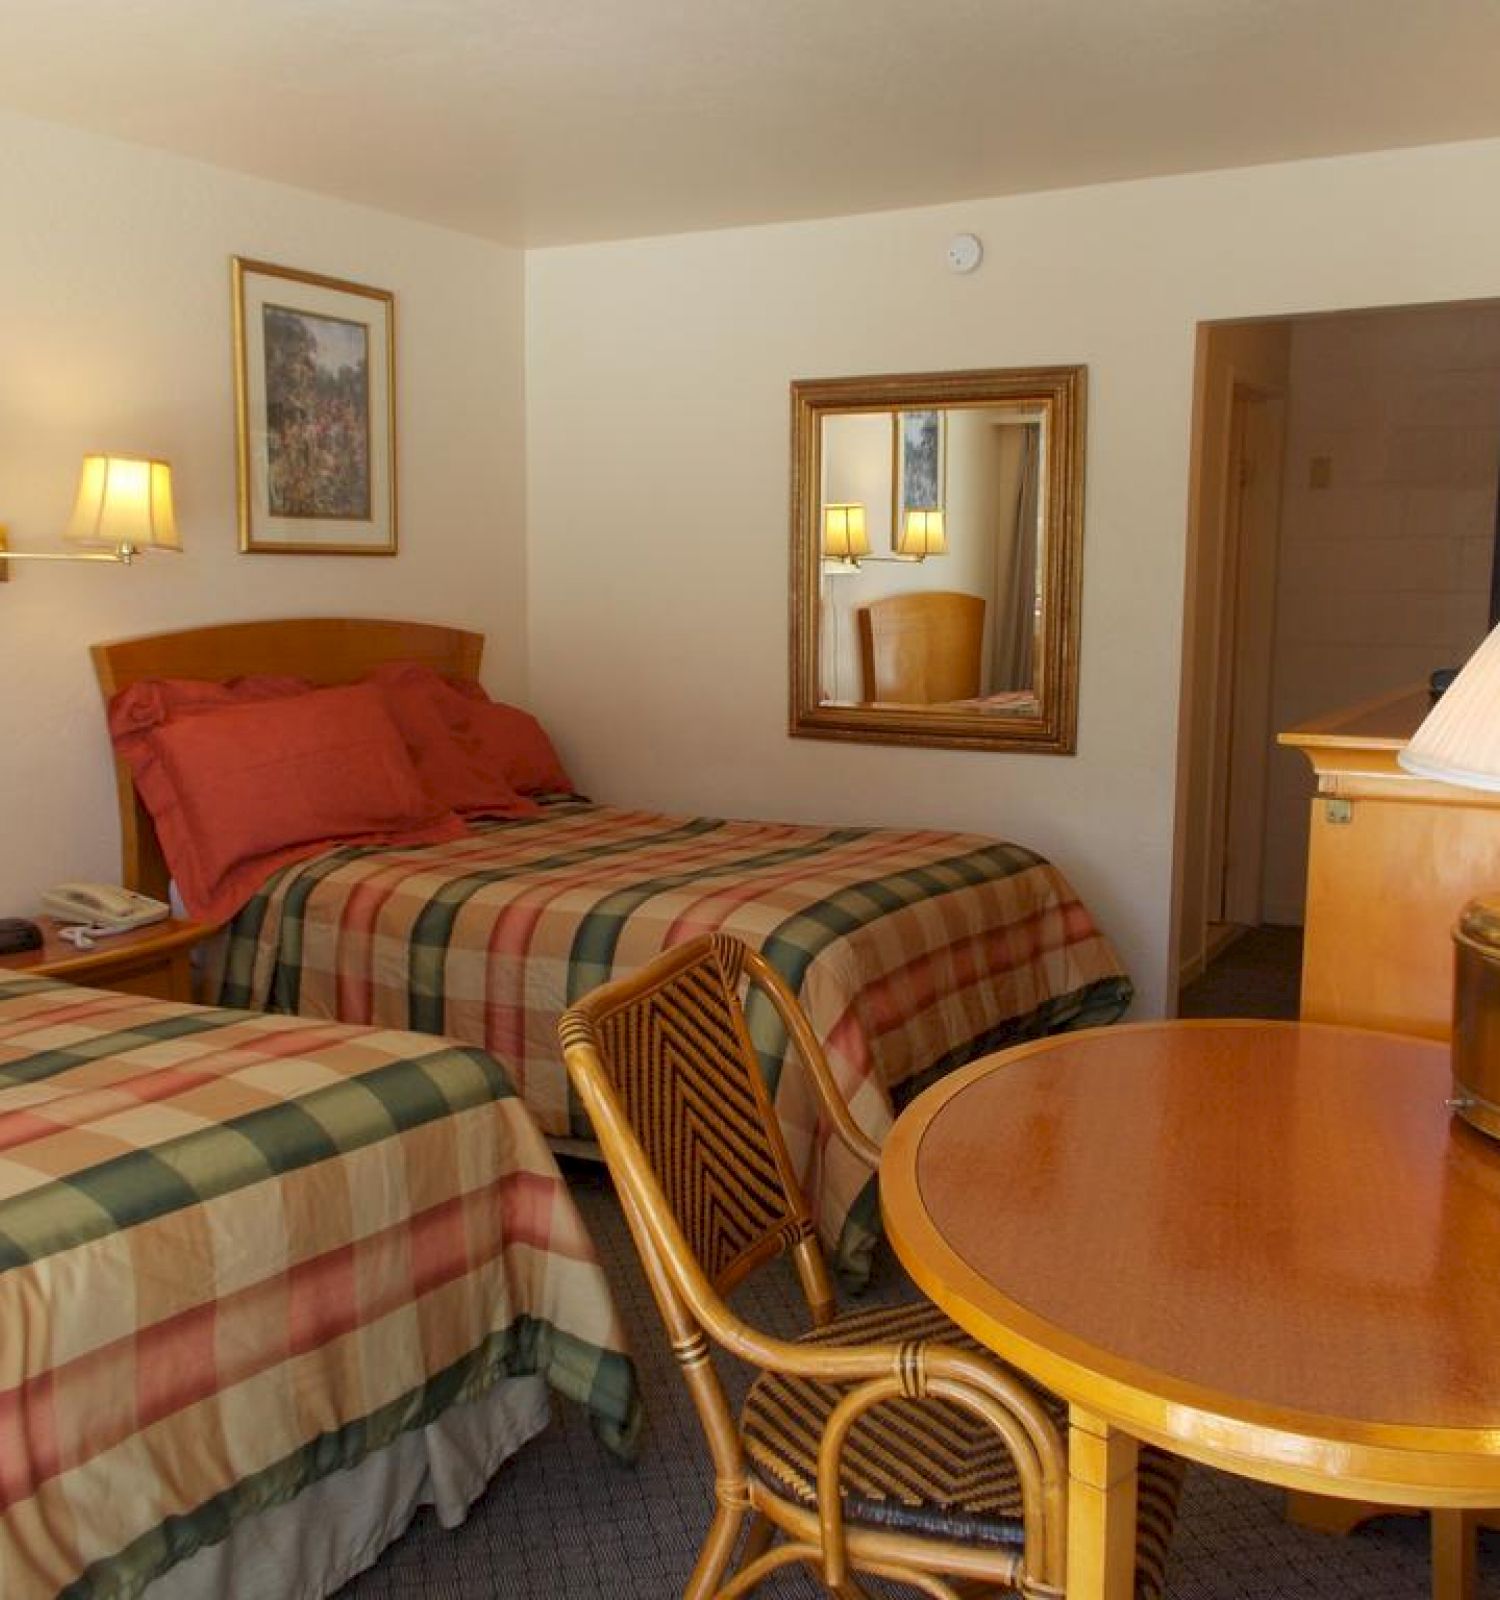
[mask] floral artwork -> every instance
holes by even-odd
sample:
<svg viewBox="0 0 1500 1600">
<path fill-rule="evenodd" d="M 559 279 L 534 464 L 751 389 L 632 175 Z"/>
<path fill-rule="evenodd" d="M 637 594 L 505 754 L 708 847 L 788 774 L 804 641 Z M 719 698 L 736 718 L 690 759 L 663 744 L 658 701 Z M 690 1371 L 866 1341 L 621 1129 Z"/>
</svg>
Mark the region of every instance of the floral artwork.
<svg viewBox="0 0 1500 1600">
<path fill-rule="evenodd" d="M 368 519 L 370 510 L 370 444 L 368 331 L 361 325 L 340 319 L 311 316 L 283 306 L 263 307 L 267 403 L 268 482 L 270 511 L 276 516 Z"/>
<path fill-rule="evenodd" d="M 383 291 L 259 263 L 235 260 L 236 359 L 241 549 L 252 552 L 393 554 L 396 550 L 393 297 Z"/>
</svg>

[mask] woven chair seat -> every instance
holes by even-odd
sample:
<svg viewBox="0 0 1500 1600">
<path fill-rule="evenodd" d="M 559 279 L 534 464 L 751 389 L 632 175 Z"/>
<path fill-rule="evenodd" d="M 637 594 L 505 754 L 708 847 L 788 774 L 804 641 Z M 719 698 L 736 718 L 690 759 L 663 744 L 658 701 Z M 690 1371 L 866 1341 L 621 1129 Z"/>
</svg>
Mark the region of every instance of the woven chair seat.
<svg viewBox="0 0 1500 1600">
<path fill-rule="evenodd" d="M 921 1401 L 895 1399 L 866 1413 L 852 1428 L 844 1454 L 843 1487 L 845 1513 L 851 1522 L 1020 1550 L 1023 1540 L 1020 1490 L 1012 1458 L 999 1436 L 975 1415 L 947 1402 L 928 1398 Z M 815 1510 L 818 1448 L 828 1416 L 848 1389 L 821 1381 L 766 1372 L 753 1383 L 741 1415 L 742 1438 L 754 1470 L 767 1487 Z M 1138 1600 L 1153 1600 L 1163 1592 L 1167 1554 L 1183 1473 L 1179 1460 L 1148 1446 L 1140 1452 L 1136 1592 Z M 868 1344 L 927 1339 L 993 1357 L 934 1306 L 919 1302 L 846 1314 L 798 1341 L 807 1344 Z M 1066 1435 L 1066 1405 L 1056 1397 L 1028 1382 Z"/>
</svg>

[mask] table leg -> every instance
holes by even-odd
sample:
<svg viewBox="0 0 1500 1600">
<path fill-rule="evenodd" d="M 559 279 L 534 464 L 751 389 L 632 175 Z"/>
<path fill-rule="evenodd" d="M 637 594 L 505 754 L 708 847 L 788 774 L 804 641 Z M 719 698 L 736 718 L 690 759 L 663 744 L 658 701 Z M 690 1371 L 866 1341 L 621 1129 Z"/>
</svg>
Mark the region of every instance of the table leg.
<svg viewBox="0 0 1500 1600">
<path fill-rule="evenodd" d="M 1476 1565 L 1475 1534 L 1476 1513 L 1453 1509 L 1436 1509 L 1431 1514 L 1432 1600 L 1472 1600 L 1475 1590 Z"/>
<path fill-rule="evenodd" d="M 1066 1588 L 1069 1600 L 1130 1600 L 1134 1592 L 1138 1441 L 1112 1427 L 1102 1419 L 1075 1405 L 1070 1408 L 1069 1449 L 1069 1481 Z"/>
</svg>

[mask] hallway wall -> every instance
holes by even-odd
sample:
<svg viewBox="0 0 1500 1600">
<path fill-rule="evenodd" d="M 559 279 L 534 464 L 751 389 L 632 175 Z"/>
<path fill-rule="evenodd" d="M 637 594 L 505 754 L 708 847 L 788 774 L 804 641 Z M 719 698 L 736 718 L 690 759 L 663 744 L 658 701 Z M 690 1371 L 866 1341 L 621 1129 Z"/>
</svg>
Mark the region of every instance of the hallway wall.
<svg viewBox="0 0 1500 1600">
<path fill-rule="evenodd" d="M 1500 303 L 1366 312 L 1293 322 L 1272 705 L 1273 731 L 1426 679 L 1434 668 L 1461 665 L 1486 633 L 1500 457 Z M 1265 920 L 1286 923 L 1302 921 L 1312 769 L 1298 752 L 1275 747 L 1269 776 L 1264 887 Z"/>
</svg>

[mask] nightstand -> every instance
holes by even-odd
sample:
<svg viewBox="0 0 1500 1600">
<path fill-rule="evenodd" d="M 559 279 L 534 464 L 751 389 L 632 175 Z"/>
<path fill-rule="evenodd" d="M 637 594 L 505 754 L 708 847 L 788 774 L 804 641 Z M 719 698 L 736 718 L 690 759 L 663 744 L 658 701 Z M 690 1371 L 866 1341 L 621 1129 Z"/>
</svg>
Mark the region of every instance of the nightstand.
<svg viewBox="0 0 1500 1600">
<path fill-rule="evenodd" d="M 85 986 L 182 1001 L 192 1001 L 190 954 L 193 948 L 213 931 L 207 924 L 171 919 L 123 933 L 98 937 L 93 948 L 81 950 L 58 937 L 58 925 L 52 918 L 36 918 L 45 938 L 42 949 L 0 957 L 0 970 L 22 971 Z"/>
</svg>

